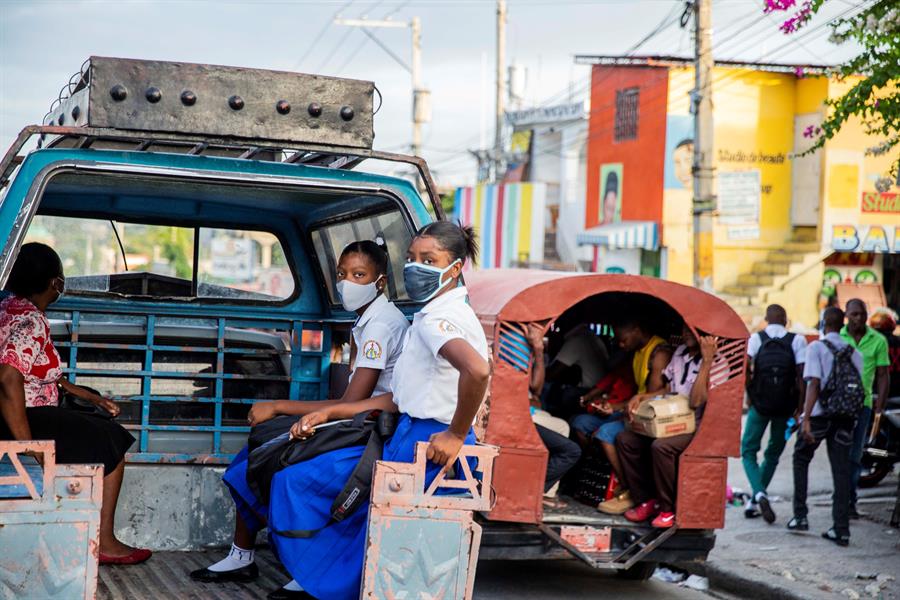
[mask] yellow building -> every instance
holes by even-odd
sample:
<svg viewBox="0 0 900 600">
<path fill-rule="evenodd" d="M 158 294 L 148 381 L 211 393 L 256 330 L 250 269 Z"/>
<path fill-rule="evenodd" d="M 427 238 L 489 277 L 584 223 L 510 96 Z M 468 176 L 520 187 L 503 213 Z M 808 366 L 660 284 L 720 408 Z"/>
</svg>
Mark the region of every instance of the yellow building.
<svg viewBox="0 0 900 600">
<path fill-rule="evenodd" d="M 820 151 L 800 157 L 812 144 L 812 136 L 826 113 L 825 99 L 842 96 L 851 84 L 830 81 L 817 69 L 805 68 L 799 76 L 794 67 L 763 65 L 716 66 L 713 81 L 714 124 L 714 163 L 718 209 L 714 216 L 713 253 L 713 287 L 741 312 L 752 327 L 759 321 L 767 304 L 775 302 L 784 305 L 796 326 L 814 327 L 817 321 L 824 274 L 830 282 L 872 282 L 893 284 L 900 247 L 900 205 L 896 186 L 888 193 L 877 193 L 874 183 L 890 169 L 890 156 L 866 156 L 866 149 L 881 141 L 866 135 L 858 119 L 851 121 Z M 667 249 L 667 278 L 692 284 L 691 188 L 671 185 L 667 178 L 663 207 L 663 244 Z M 685 65 L 669 67 L 667 134 L 681 121 L 692 125 L 688 92 L 694 85 L 694 69 Z M 875 253 L 863 256 L 835 256 L 835 251 L 861 252 L 864 248 Z"/>
</svg>

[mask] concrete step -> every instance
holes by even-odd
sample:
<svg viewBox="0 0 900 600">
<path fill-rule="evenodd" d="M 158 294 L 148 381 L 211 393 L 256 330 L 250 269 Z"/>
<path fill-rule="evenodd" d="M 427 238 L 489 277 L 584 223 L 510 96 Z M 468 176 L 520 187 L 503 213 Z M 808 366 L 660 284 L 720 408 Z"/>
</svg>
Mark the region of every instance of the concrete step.
<svg viewBox="0 0 900 600">
<path fill-rule="evenodd" d="M 756 262 L 753 266 L 751 272 L 758 275 L 787 275 L 789 272 L 789 263 Z"/>
<path fill-rule="evenodd" d="M 764 274 L 750 273 L 748 274 L 742 274 L 738 276 L 737 285 L 751 287 L 749 286 L 764 287 L 773 285 L 775 274 Z"/>
<path fill-rule="evenodd" d="M 815 241 L 798 241 L 792 240 L 785 243 L 782 250 L 799 253 L 809 253 L 818 252 L 820 248 L 820 244 Z"/>
<path fill-rule="evenodd" d="M 800 252 L 793 252 L 785 250 L 776 250 L 769 252 L 767 257 L 767 261 L 773 263 L 789 264 L 802 262 L 806 253 Z"/>
<path fill-rule="evenodd" d="M 817 228 L 813 226 L 808 227 L 794 227 L 792 233 L 792 240 L 804 242 L 814 242 L 818 240 Z"/>
<path fill-rule="evenodd" d="M 739 285 L 733 285 L 725 286 L 723 290 L 726 294 L 739 297 L 739 298 L 750 299 L 754 298 L 758 295 L 759 287 L 754 285 L 750 286 L 743 285 L 737 284 Z"/>
</svg>

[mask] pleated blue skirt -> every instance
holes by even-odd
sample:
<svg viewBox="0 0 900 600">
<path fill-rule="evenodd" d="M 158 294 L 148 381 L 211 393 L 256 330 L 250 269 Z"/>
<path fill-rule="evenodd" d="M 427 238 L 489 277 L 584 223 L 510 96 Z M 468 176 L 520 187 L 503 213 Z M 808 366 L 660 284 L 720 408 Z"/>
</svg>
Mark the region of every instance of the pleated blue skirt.
<svg viewBox="0 0 900 600">
<path fill-rule="evenodd" d="M 268 507 L 258 499 L 248 485 L 246 479 L 248 455 L 248 448 L 246 445 L 235 457 L 224 473 L 223 478 L 232 496 L 238 513 L 251 530 L 258 531 L 265 527 Z"/>
<path fill-rule="evenodd" d="M 351 600 L 359 597 L 365 553 L 365 539 L 369 503 L 368 499 L 357 511 L 342 521 L 329 525 L 309 539 L 294 539 L 271 534 L 270 538 L 281 561 L 293 578 L 309 593 L 322 600 Z M 268 517 L 271 530 L 313 530 L 325 526 L 329 522 L 332 503 L 343 488 L 365 448 L 358 446 L 337 450 L 291 466 L 277 473 L 272 482 Z M 434 420 L 424 420 L 401 415 L 395 433 L 384 446 L 383 461 L 413 462 L 416 442 L 428 440 L 432 435 L 447 430 L 447 425 Z M 438 465 L 429 462 L 426 471 L 426 480 L 429 484 L 441 469 Z M 470 431 L 464 443 L 475 444 L 474 434 Z"/>
</svg>

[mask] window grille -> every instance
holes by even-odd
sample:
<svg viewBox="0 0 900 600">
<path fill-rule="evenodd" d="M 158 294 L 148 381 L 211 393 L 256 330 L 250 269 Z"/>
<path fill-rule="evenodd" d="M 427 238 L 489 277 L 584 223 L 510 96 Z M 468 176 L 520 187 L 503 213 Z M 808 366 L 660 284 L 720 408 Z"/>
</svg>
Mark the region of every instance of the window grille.
<svg viewBox="0 0 900 600">
<path fill-rule="evenodd" d="M 614 131 L 614 141 L 622 141 L 636 139 L 638 132 L 638 113 L 639 89 L 635 87 L 616 91 L 616 98 L 615 120 Z"/>
</svg>

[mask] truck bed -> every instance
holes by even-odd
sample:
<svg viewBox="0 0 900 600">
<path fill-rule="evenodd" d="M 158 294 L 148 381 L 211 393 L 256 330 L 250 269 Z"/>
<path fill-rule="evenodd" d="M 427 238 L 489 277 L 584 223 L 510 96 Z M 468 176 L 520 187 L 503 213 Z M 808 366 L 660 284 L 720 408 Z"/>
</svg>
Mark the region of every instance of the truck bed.
<svg viewBox="0 0 900 600">
<path fill-rule="evenodd" d="M 164 598 L 195 599 L 257 600 L 291 580 L 269 548 L 263 546 L 256 554 L 256 560 L 261 576 L 254 582 L 247 584 L 232 583 L 220 584 L 207 584 L 192 581 L 189 576 L 190 571 L 208 566 L 224 556 L 226 549 L 188 552 L 155 552 L 148 562 L 134 566 L 102 566 L 99 571 L 98 600 L 158 600 Z"/>
</svg>

